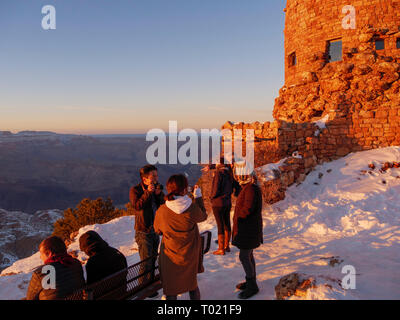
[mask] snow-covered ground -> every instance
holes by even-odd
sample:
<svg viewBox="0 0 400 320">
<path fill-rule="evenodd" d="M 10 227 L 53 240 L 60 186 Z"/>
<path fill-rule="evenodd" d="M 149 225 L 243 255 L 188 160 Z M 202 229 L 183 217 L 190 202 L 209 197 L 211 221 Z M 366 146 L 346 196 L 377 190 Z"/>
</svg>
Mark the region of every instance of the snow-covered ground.
<svg viewBox="0 0 400 320">
<path fill-rule="evenodd" d="M 317 167 L 302 184 L 293 186 L 288 189 L 286 199 L 264 209 L 264 244 L 255 251 L 260 292 L 253 299 L 275 299 L 274 287 L 282 276 L 295 272 L 311 276 L 316 280 L 317 287 L 308 290 L 305 297 L 291 297 L 298 299 L 400 299 L 400 168 L 394 168 L 380 172 L 381 165 L 386 162 L 400 162 L 400 147 L 387 148 L 350 154 L 345 158 Z M 214 256 L 210 253 L 205 256 L 205 273 L 199 275 L 199 285 L 203 299 L 219 299 L 228 300 L 237 299 L 235 284 L 244 279 L 244 273 L 238 258 L 238 250 L 234 247 L 232 252 L 224 256 Z M 134 241 L 134 221 L 132 217 L 123 217 L 102 225 L 87 226 L 80 230 L 80 234 L 92 229 L 100 233 L 110 244 L 123 252 L 128 258 L 129 264 L 138 261 L 137 245 Z M 4 274 L 13 272 L 19 274 L 0 277 L 0 299 L 19 299 L 24 296 L 29 282 L 31 270 L 40 264 L 38 253 L 31 257 L 17 262 L 1 273 Z M 356 271 L 356 290 L 344 290 L 338 283 L 345 275 L 340 272 L 345 265 L 352 265 Z M 216 227 L 211 214 L 208 220 L 200 225 L 201 231 L 212 229 L 214 240 L 216 236 Z M 74 241 L 69 250 L 78 250 L 78 243 Z M 339 263 L 330 266 L 331 257 L 335 257 Z M 376 165 L 376 169 L 372 170 L 367 167 L 372 163 Z M 188 299 L 188 295 L 184 294 L 180 299 Z M 86 259 L 80 252 L 79 259 Z M 212 250 L 217 246 L 213 243 Z"/>
</svg>

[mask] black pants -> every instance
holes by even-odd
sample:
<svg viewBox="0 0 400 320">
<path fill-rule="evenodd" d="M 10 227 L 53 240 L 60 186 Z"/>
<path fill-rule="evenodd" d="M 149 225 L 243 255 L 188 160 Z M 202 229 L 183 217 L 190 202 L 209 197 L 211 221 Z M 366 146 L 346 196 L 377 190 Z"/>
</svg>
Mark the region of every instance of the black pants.
<svg viewBox="0 0 400 320">
<path fill-rule="evenodd" d="M 256 278 L 256 267 L 253 253 L 253 249 L 240 249 L 239 258 L 241 262 L 245 272 L 247 278 L 249 279 Z"/>
<path fill-rule="evenodd" d="M 198 287 L 195 290 L 191 291 L 189 291 L 190 300 L 200 300 L 200 291 Z M 166 296 L 166 300 L 177 300 L 177 295 L 169 295 L 171 296 Z"/>
<path fill-rule="evenodd" d="M 160 240 L 159 239 L 159 235 L 155 233 L 150 233 L 136 232 L 135 239 L 138 245 L 138 248 L 141 261 L 157 255 L 158 253 L 158 248 Z M 151 259 L 146 262 L 140 265 L 140 274 L 153 269 L 155 265 L 156 259 Z M 139 278 L 139 283 L 142 283 L 154 277 L 154 271 L 149 273 L 144 276 Z"/>
<path fill-rule="evenodd" d="M 231 232 L 231 224 L 230 217 L 231 205 L 227 205 L 229 206 L 219 207 L 212 207 L 214 216 L 217 224 L 218 232 L 219 235 L 223 235 L 225 231 L 227 231 Z"/>
</svg>

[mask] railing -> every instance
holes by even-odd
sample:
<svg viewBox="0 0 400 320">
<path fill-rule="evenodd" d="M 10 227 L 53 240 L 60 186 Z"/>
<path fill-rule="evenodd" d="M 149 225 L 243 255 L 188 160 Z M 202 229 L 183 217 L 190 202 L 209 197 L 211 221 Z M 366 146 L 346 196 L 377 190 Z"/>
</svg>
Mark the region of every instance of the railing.
<svg viewBox="0 0 400 320">
<path fill-rule="evenodd" d="M 86 286 L 70 295 L 65 300 L 113 300 L 136 299 L 142 299 L 152 292 L 156 291 L 161 287 L 158 260 L 158 255 L 144 260 L 137 263 L 93 284 Z M 209 251 L 211 244 L 211 231 L 206 231 L 201 234 L 202 247 L 201 264 L 204 255 Z M 140 293 L 147 290 L 148 289 L 147 293 L 139 294 Z"/>
</svg>

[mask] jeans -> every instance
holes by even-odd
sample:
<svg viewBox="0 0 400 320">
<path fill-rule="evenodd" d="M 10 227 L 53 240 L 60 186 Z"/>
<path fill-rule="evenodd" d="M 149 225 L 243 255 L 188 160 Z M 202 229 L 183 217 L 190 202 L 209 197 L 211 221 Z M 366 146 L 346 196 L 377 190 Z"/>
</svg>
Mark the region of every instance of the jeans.
<svg viewBox="0 0 400 320">
<path fill-rule="evenodd" d="M 246 276 L 247 279 L 251 279 L 256 278 L 256 267 L 253 253 L 253 249 L 240 249 L 239 258 L 241 262 L 245 272 Z"/>
<path fill-rule="evenodd" d="M 196 287 L 196 289 L 192 291 L 189 291 L 190 300 L 200 300 L 200 291 L 198 287 Z M 169 295 L 171 296 L 166 296 L 166 300 L 177 300 L 177 296 L 175 295 Z"/>
<path fill-rule="evenodd" d="M 154 270 L 155 263 L 157 258 L 155 257 L 158 253 L 158 247 L 160 242 L 159 235 L 155 233 L 150 233 L 136 232 L 135 239 L 138 245 L 138 248 L 141 261 L 154 256 L 155 258 L 147 261 L 147 262 L 140 265 L 140 274 L 141 274 L 147 271 Z M 153 271 L 138 279 L 139 283 L 146 282 L 154 278 L 154 271 Z"/>
<path fill-rule="evenodd" d="M 229 206 L 219 207 L 212 207 L 213 212 L 217 225 L 218 233 L 219 235 L 223 235 L 226 231 L 231 232 L 231 226 L 230 217 L 231 205 L 227 205 Z"/>
</svg>

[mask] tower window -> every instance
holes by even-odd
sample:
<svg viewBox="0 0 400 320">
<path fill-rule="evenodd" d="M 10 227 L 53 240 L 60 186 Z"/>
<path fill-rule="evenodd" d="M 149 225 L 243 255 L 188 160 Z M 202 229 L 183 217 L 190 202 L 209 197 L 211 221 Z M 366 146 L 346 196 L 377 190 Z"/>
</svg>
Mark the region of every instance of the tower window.
<svg viewBox="0 0 400 320">
<path fill-rule="evenodd" d="M 334 40 L 328 41 L 328 62 L 342 61 L 342 40 L 340 39 L 336 40 Z"/>
<path fill-rule="evenodd" d="M 375 40 L 375 46 L 376 50 L 384 50 L 385 48 L 384 40 L 382 39 L 379 39 Z"/>
<path fill-rule="evenodd" d="M 296 66 L 297 64 L 297 57 L 295 52 L 291 53 L 288 57 L 288 63 L 289 67 Z"/>
<path fill-rule="evenodd" d="M 396 43 L 396 48 L 399 49 L 400 49 L 400 38 L 397 38 Z"/>
</svg>

